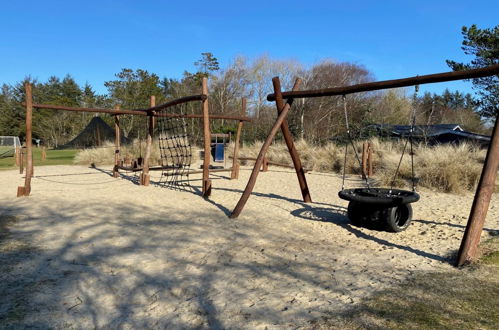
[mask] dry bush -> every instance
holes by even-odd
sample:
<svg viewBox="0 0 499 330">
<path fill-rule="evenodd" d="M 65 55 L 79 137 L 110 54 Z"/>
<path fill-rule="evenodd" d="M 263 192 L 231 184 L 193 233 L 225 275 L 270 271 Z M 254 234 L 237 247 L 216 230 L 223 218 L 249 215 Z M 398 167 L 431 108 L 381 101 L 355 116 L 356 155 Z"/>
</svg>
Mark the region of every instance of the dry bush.
<svg viewBox="0 0 499 330">
<path fill-rule="evenodd" d="M 474 189 L 479 179 L 485 156 L 485 151 L 468 144 L 462 144 L 458 146 L 448 145 L 441 145 L 432 147 L 423 145 L 414 145 L 414 164 L 416 177 L 420 179 L 418 185 L 444 192 L 460 193 Z M 405 143 L 404 141 L 382 141 L 378 139 L 372 139 L 374 154 L 374 179 L 379 186 L 389 186 L 393 183 L 394 187 L 409 187 L 412 175 L 410 156 L 410 145 L 407 144 L 405 153 L 401 163 L 398 175 L 394 177 Z M 321 172 L 327 172 L 342 173 L 344 161 L 344 146 L 331 143 L 319 146 L 310 144 L 305 141 L 297 141 L 296 146 L 301 158 L 304 167 L 310 170 Z M 293 165 L 285 143 L 275 143 L 268 149 L 267 158 L 272 161 Z M 359 163 L 355 156 L 350 144 L 346 167 L 346 174 L 360 174 L 360 168 Z M 248 145 L 244 145 L 239 156 L 256 158 L 261 147 L 262 143 L 258 142 Z M 358 156 L 361 157 L 363 140 L 355 143 Z"/>
</svg>

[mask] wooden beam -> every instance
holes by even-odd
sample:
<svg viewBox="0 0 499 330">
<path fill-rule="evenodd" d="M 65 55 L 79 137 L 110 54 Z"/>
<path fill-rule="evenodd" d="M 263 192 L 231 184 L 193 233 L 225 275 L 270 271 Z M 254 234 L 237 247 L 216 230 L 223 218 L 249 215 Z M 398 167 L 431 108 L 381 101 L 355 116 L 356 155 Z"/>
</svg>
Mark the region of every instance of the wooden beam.
<svg viewBox="0 0 499 330">
<path fill-rule="evenodd" d="M 103 109 L 105 108 L 91 108 L 73 107 L 63 106 L 44 104 L 33 104 L 34 109 L 45 109 L 58 110 L 78 112 L 104 113 L 115 115 L 126 114 L 143 116 L 147 116 L 147 113 L 143 111 L 129 110 Z"/>
<path fill-rule="evenodd" d="M 456 265 L 460 266 L 475 259 L 477 254 L 480 239 L 492 195 L 494 191 L 496 178 L 499 167 L 499 113 L 496 120 L 487 153 L 484 165 L 474 198 L 469 218 L 460 247 Z"/>
<path fill-rule="evenodd" d="M 33 108 L 32 85 L 26 81 L 25 85 L 26 113 L 26 150 L 27 162 L 26 167 L 25 182 L 24 187 L 18 187 L 17 197 L 25 196 L 29 196 L 31 191 L 31 178 L 33 174 L 33 164 L 32 141 L 32 116 Z"/>
<path fill-rule="evenodd" d="M 241 134 L 243 125 L 243 121 L 240 120 L 238 123 L 234 148 L 233 157 L 232 171 L 231 175 L 231 179 L 238 179 L 239 177 L 240 165 L 238 157 L 239 151 Z M 241 107 L 241 114 L 244 116 L 246 113 L 246 107 L 247 105 L 246 98 L 242 98 Z"/>
<path fill-rule="evenodd" d="M 120 153 L 120 146 L 121 138 L 120 123 L 119 119 L 120 119 L 119 115 L 115 115 L 114 117 L 115 127 L 115 151 L 114 160 L 113 177 L 118 178 L 119 176 L 118 166 L 120 165 L 121 156 Z M 117 105 L 115 109 L 118 110 L 120 109 L 120 105 Z"/>
<path fill-rule="evenodd" d="M 209 121 L 209 117 L 208 98 L 202 101 L 203 124 L 204 140 L 204 150 L 203 173 L 203 182 L 202 191 L 203 197 L 209 197 L 211 194 L 211 181 L 209 178 L 210 153 L 211 145 L 211 138 Z M 205 77 L 202 81 L 202 94 L 208 95 L 208 91 L 207 78 Z"/>
<path fill-rule="evenodd" d="M 288 99 L 286 103 L 275 122 L 264 143 L 255 162 L 253 169 L 245 189 L 241 197 L 229 218 L 237 218 L 242 211 L 254 187 L 261 167 L 265 156 L 268 149 L 278 131 L 281 127 L 281 125 L 286 118 L 288 114 L 293 101 L 293 99 Z M 293 90 L 296 90 L 299 86 L 301 82 L 301 79 L 296 79 Z"/>
<path fill-rule="evenodd" d="M 300 188 L 304 202 L 308 203 L 312 202 L 309 190 L 304 171 L 298 152 L 294 144 L 292 136 L 286 117 L 281 124 L 281 128 L 283 135 L 285 141 L 289 152 L 292 159 L 299 183 Z M 280 81 L 278 77 L 274 77 L 272 80 L 273 84 L 274 92 L 276 96 L 275 100 L 278 113 L 279 114 L 285 106 L 284 99 L 282 98 Z"/>
<path fill-rule="evenodd" d="M 140 185 L 148 186 L 150 182 L 149 166 L 150 160 L 151 151 L 153 134 L 154 134 L 154 112 L 148 112 L 148 131 L 146 143 L 146 153 L 145 153 L 143 169 L 141 176 Z M 150 96 L 150 104 L 151 108 L 155 108 L 155 96 Z"/>
<path fill-rule="evenodd" d="M 46 109 L 79 112 L 106 113 L 112 115 L 118 115 L 123 114 L 143 116 L 148 116 L 148 112 L 145 110 L 118 110 L 99 108 L 88 108 L 74 107 L 62 106 L 46 104 L 33 104 L 33 109 Z M 244 116 L 230 116 L 224 115 L 213 114 L 209 115 L 209 120 L 219 119 L 241 121 L 248 122 L 252 122 L 251 118 Z M 174 114 L 158 112 L 154 112 L 154 117 L 170 117 L 193 118 L 201 119 L 205 116 L 202 114 Z M 25 105 L 24 101 L 22 104 Z"/>
<path fill-rule="evenodd" d="M 477 78 L 499 74 L 499 64 L 483 68 L 448 72 L 426 75 L 410 77 L 401 79 L 381 81 L 354 85 L 314 90 L 302 91 L 297 91 L 283 92 L 281 96 L 285 99 L 290 98 L 304 98 L 330 96 L 339 96 L 354 93 L 371 91 L 384 89 L 405 87 L 424 84 L 450 81 Z M 267 96 L 267 101 L 274 101 L 276 97 L 275 93 Z"/>
<path fill-rule="evenodd" d="M 156 105 L 149 107 L 151 108 L 143 109 L 136 109 L 136 111 L 151 112 L 157 112 L 173 106 L 177 105 L 194 101 L 203 101 L 207 100 L 208 96 L 207 94 L 202 94 L 198 95 L 193 95 L 180 98 L 173 100 L 157 106 Z"/>
</svg>

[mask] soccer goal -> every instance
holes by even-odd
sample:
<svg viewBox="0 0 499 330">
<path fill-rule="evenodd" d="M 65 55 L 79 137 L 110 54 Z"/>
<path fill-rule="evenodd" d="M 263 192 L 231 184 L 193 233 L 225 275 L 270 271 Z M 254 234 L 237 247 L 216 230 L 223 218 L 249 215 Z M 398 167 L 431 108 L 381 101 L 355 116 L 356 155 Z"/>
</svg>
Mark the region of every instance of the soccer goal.
<svg viewBox="0 0 499 330">
<path fill-rule="evenodd" d="M 0 158 L 2 158 L 13 157 L 15 154 L 16 148 L 21 146 L 21 145 L 19 137 L 15 136 L 0 136 Z"/>
</svg>

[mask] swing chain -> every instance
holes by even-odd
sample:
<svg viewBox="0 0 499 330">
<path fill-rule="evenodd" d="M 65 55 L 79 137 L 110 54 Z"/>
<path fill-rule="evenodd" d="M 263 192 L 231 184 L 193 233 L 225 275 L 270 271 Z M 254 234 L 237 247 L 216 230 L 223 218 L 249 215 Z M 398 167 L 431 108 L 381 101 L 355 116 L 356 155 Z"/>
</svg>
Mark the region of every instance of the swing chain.
<svg viewBox="0 0 499 330">
<path fill-rule="evenodd" d="M 344 190 L 345 186 L 346 166 L 347 161 L 348 145 L 348 141 L 345 145 L 345 149 L 344 160 L 342 178 L 342 186 L 341 190 Z M 348 116 L 346 104 L 346 96 L 342 94 L 343 108 L 344 112 L 347 135 L 350 136 L 349 125 L 348 120 Z"/>
</svg>

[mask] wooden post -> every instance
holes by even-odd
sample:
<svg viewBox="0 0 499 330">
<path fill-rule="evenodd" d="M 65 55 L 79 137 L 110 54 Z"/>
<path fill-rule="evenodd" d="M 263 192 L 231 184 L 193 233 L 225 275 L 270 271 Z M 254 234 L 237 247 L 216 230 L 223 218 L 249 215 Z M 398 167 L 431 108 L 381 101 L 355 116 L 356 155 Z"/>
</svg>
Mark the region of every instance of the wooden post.
<svg viewBox="0 0 499 330">
<path fill-rule="evenodd" d="M 266 153 L 279 129 L 286 118 L 289 112 L 293 99 L 288 99 L 286 103 L 280 112 L 278 117 L 273 126 L 262 147 L 256 160 L 251 174 L 247 184 L 243 193 L 235 208 L 229 218 L 237 218 L 242 211 L 254 187 L 261 167 Z M 296 79 L 295 83 L 293 87 L 293 91 L 297 91 L 301 83 L 301 79 Z"/>
<path fill-rule="evenodd" d="M 460 247 L 457 260 L 457 266 L 460 266 L 475 259 L 477 252 L 480 239 L 490 202 L 491 196 L 494 191 L 497 172 L 499 167 L 499 113 L 496 119 L 490 144 L 487 153 L 484 165 L 471 209 L 469 218 Z"/>
<path fill-rule="evenodd" d="M 268 170 L 269 161 L 268 161 L 267 157 L 265 157 L 263 158 L 262 167 L 262 172 L 267 172 Z"/>
<path fill-rule="evenodd" d="M 20 174 L 23 174 L 24 170 L 24 152 L 22 147 L 21 146 L 19 153 L 19 168 Z"/>
<path fill-rule="evenodd" d="M 46 147 L 42 147 L 41 154 L 41 161 L 45 161 L 47 156 L 46 153 Z"/>
<path fill-rule="evenodd" d="M 26 82 L 25 84 L 26 112 L 26 146 L 27 162 L 26 167 L 25 182 L 24 187 L 18 187 L 17 197 L 24 196 L 29 196 L 31 191 L 31 179 L 33 171 L 33 164 L 32 141 L 32 114 L 33 110 L 32 87 L 30 83 Z"/>
<path fill-rule="evenodd" d="M 286 118 L 285 117 L 281 125 L 281 130 L 293 162 L 294 167 L 297 175 L 303 199 L 306 204 L 312 202 L 307 183 L 304 170 L 298 153 L 295 147 L 290 129 Z M 278 77 L 274 77 L 272 80 L 274 89 L 274 93 L 276 97 L 275 101 L 278 113 L 279 114 L 282 112 L 285 106 L 284 100 L 282 96 L 280 81 Z"/>
<path fill-rule="evenodd" d="M 362 177 L 364 180 L 367 176 L 367 160 L 368 146 L 367 142 L 364 142 L 362 148 Z"/>
<path fill-rule="evenodd" d="M 374 162 L 373 155 L 373 145 L 370 141 L 368 144 L 368 177 L 372 177 L 373 175 L 373 160 Z"/>
<path fill-rule="evenodd" d="M 209 177 L 210 155 L 211 137 L 209 121 L 209 117 L 208 98 L 202 101 L 203 124 L 204 140 L 204 150 L 203 173 L 203 180 L 202 193 L 205 198 L 211 195 L 211 181 Z M 202 81 L 202 94 L 208 95 L 208 91 L 207 78 L 205 77 Z"/>
<path fill-rule="evenodd" d="M 240 144 L 240 139 L 243 125 L 243 121 L 239 121 L 237 130 L 236 135 L 234 150 L 233 157 L 233 162 L 232 166 L 231 179 L 238 179 L 239 175 L 240 165 L 238 157 L 239 150 Z M 242 98 L 242 104 L 241 115 L 244 116 L 246 115 L 246 98 Z"/>
<path fill-rule="evenodd" d="M 148 112 L 148 131 L 146 143 L 146 150 L 143 167 L 143 171 L 142 171 L 140 183 L 145 186 L 148 186 L 150 182 L 149 166 L 150 160 L 151 151 L 152 143 L 152 139 L 154 132 L 154 112 Z M 150 97 L 150 107 L 154 107 L 156 104 L 155 96 L 154 95 Z"/>
<path fill-rule="evenodd" d="M 121 159 L 120 152 L 120 144 L 121 140 L 120 133 L 121 135 L 120 128 L 119 115 L 115 115 L 114 117 L 115 125 L 115 157 L 113 172 L 113 177 L 118 178 L 119 176 L 119 171 L 118 167 L 120 164 L 120 157 Z M 120 104 L 115 107 L 116 111 L 120 109 Z"/>
<path fill-rule="evenodd" d="M 15 150 L 15 162 L 16 166 L 20 166 L 20 157 L 21 147 L 16 147 Z"/>
</svg>

